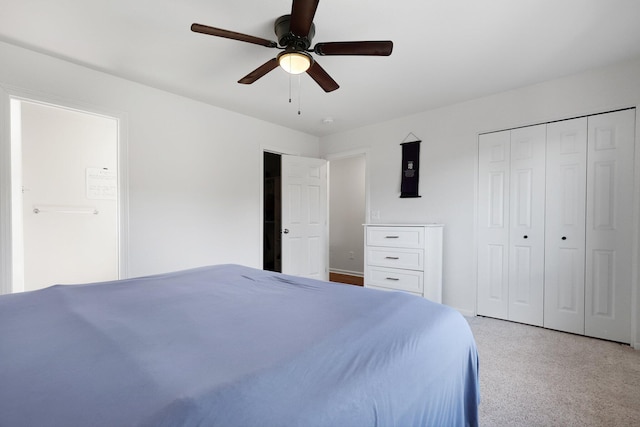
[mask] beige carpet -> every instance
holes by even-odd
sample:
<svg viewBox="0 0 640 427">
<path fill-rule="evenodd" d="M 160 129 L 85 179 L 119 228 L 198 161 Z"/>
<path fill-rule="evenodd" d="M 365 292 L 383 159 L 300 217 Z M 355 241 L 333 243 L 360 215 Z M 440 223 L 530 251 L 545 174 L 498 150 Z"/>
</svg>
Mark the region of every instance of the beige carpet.
<svg viewBox="0 0 640 427">
<path fill-rule="evenodd" d="M 468 319 L 476 340 L 480 357 L 480 381 L 481 387 L 480 426 L 506 426 L 640 426 L 640 353 L 629 346 L 490 318 L 477 317 Z"/>
</svg>

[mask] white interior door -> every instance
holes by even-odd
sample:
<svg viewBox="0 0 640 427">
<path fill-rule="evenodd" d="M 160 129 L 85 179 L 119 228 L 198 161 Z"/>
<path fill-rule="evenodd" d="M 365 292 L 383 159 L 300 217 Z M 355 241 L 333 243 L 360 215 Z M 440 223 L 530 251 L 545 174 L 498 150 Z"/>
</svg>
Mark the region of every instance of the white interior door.
<svg viewBox="0 0 640 427">
<path fill-rule="evenodd" d="M 478 314 L 503 319 L 508 319 L 508 264 L 509 242 L 509 200 L 510 158 L 510 130 L 479 135 L 479 177 L 478 200 Z"/>
<path fill-rule="evenodd" d="M 587 138 L 587 117 L 547 124 L 546 212 L 544 322 L 544 327 L 584 335 L 585 222 Z"/>
<path fill-rule="evenodd" d="M 328 237 L 327 214 L 327 164 L 325 160 L 320 159 L 283 155 L 281 160 L 282 192 L 282 273 L 325 280 L 328 278 Z"/>
<path fill-rule="evenodd" d="M 510 227 L 509 274 L 509 320 L 540 326 L 543 324 L 544 264 L 544 250 L 545 160 L 546 124 L 511 130 Z"/>
<path fill-rule="evenodd" d="M 586 335 L 629 343 L 631 335 L 632 260 L 633 224 L 633 171 L 635 124 L 635 109 L 588 117 L 588 153 L 587 210 L 586 284 L 585 331 Z"/>
</svg>

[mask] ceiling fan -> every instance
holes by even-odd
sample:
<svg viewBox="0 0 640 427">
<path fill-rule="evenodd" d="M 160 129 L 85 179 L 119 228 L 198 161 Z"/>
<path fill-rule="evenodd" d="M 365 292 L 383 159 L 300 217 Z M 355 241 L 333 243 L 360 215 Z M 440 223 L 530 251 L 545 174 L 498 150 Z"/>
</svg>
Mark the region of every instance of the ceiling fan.
<svg viewBox="0 0 640 427">
<path fill-rule="evenodd" d="M 335 81 L 314 59 L 310 53 L 314 53 L 321 56 L 330 55 L 349 55 L 388 56 L 392 53 L 393 47 L 392 41 L 349 41 L 317 43 L 311 50 L 312 40 L 315 34 L 315 27 L 313 19 L 318 6 L 319 0 L 293 0 L 291 14 L 282 16 L 276 19 L 274 27 L 278 42 L 231 31 L 195 23 L 191 27 L 192 31 L 204 34 L 235 40 L 283 50 L 277 56 L 254 70 L 237 82 L 243 84 L 251 84 L 279 66 L 291 74 L 299 74 L 306 72 L 326 92 L 332 92 L 340 87 Z"/>
</svg>

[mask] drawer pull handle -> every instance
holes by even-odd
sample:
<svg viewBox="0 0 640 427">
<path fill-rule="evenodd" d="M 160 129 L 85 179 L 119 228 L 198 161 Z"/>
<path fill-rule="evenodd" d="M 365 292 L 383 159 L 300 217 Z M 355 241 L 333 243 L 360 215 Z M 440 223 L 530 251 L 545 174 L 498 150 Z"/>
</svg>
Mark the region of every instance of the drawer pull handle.
<svg viewBox="0 0 640 427">
<path fill-rule="evenodd" d="M 396 239 L 400 237 L 396 235 L 397 236 L 387 236 L 384 238 L 391 239 Z"/>
<path fill-rule="evenodd" d="M 385 258 L 385 259 L 394 260 L 399 260 L 399 257 L 396 257 L 388 256 L 386 257 Z"/>
<path fill-rule="evenodd" d="M 401 280 L 398 278 L 387 277 L 386 280 L 397 281 Z"/>
</svg>

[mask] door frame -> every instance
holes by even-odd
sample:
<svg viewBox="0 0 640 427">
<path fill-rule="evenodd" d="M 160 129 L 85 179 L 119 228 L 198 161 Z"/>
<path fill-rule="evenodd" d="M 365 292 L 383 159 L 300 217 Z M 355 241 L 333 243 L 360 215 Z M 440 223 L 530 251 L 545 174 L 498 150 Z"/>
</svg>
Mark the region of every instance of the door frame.
<svg viewBox="0 0 640 427">
<path fill-rule="evenodd" d="M 129 277 L 129 214 L 128 135 L 128 121 L 125 113 L 77 101 L 29 90 L 0 83 L 0 151 L 2 162 L 0 176 L 0 235 L 1 239 L 0 248 L 0 264 L 2 271 L 0 278 L 0 294 L 15 292 L 23 289 L 14 289 L 13 283 L 14 273 L 13 269 L 14 261 L 13 253 L 14 249 L 13 227 L 15 223 L 12 212 L 12 201 L 14 193 L 14 182 L 12 165 L 11 104 L 12 100 L 32 102 L 113 119 L 117 120 L 118 132 L 117 150 L 118 214 L 118 277 L 121 279 Z"/>
<path fill-rule="evenodd" d="M 10 293 L 12 288 L 12 283 L 13 271 L 12 264 L 11 213 L 11 149 L 10 145 L 11 141 L 11 133 L 10 96 L 4 87 L 0 85 L 0 295 Z"/>
</svg>

